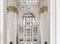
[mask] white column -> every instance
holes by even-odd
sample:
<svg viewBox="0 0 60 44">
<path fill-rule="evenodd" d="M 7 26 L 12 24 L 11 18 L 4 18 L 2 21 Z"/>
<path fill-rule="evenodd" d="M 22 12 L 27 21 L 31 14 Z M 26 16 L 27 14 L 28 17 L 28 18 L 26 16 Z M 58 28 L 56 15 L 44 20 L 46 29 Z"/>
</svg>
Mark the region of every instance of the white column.
<svg viewBox="0 0 60 44">
<path fill-rule="evenodd" d="M 8 18 L 7 23 L 7 44 L 11 44 L 9 43 L 12 42 L 12 44 L 16 44 L 16 40 L 17 30 L 17 14 L 18 10 L 17 9 L 17 1 L 15 0 L 7 0 L 7 13 L 8 17 L 7 20 Z"/>
<path fill-rule="evenodd" d="M 11 41 L 13 44 L 16 44 L 16 35 L 17 31 L 16 33 L 17 29 L 17 17 L 16 13 L 15 13 L 12 11 L 8 13 L 8 18 L 7 31 L 7 44 L 10 44 Z"/>
</svg>

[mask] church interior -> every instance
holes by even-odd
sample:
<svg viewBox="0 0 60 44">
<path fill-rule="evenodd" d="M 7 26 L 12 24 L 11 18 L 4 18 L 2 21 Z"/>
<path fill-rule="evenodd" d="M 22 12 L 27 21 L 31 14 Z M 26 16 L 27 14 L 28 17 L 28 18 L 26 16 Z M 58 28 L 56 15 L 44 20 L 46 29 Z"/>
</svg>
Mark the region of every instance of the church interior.
<svg viewBox="0 0 60 44">
<path fill-rule="evenodd" d="M 50 8 L 49 10 L 50 6 L 50 2 L 49 1 L 51 0 L 4 0 L 4 10 L 3 8 L 4 14 L 3 12 L 4 18 L 4 36 L 3 34 L 4 38 L 3 36 L 4 40 L 4 44 L 50 44 Z"/>
</svg>

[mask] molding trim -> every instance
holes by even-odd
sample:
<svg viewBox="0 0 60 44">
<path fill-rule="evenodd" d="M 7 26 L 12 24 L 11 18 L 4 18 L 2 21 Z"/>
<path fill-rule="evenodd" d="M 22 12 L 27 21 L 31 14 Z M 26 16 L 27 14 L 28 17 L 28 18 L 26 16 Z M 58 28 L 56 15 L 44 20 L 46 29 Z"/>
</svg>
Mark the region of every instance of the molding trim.
<svg viewBox="0 0 60 44">
<path fill-rule="evenodd" d="M 16 7 L 12 6 L 8 6 L 7 8 L 7 12 L 13 11 L 14 12 L 18 13 L 18 9 Z"/>
</svg>

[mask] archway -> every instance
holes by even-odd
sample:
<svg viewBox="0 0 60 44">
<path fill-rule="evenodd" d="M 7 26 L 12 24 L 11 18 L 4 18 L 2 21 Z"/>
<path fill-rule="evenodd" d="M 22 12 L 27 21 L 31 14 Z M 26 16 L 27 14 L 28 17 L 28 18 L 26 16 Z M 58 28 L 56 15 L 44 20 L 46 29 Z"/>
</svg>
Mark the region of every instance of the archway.
<svg viewBox="0 0 60 44">
<path fill-rule="evenodd" d="M 39 31 L 39 26 L 40 25 L 36 24 L 36 18 L 35 20 L 36 16 L 35 18 L 34 14 L 30 13 L 25 13 L 22 18 L 22 25 L 20 27 L 20 24 L 17 32 L 18 34 L 17 33 L 17 38 L 18 42 L 17 40 L 18 44 L 40 44 L 41 41 L 39 40 L 40 38 L 40 33 L 39 35 L 40 31 L 39 33 L 40 29 Z"/>
</svg>

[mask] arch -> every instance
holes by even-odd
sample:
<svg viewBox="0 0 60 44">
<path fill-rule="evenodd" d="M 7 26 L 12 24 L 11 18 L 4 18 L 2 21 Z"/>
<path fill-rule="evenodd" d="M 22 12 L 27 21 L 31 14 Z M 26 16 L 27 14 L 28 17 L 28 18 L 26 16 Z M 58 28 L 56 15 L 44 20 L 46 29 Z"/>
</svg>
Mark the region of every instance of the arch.
<svg viewBox="0 0 60 44">
<path fill-rule="evenodd" d="M 35 17 L 33 13 L 26 13 L 23 15 L 22 22 L 24 22 L 24 26 L 27 22 L 27 24 L 32 24 L 32 26 L 35 20 Z"/>
</svg>

